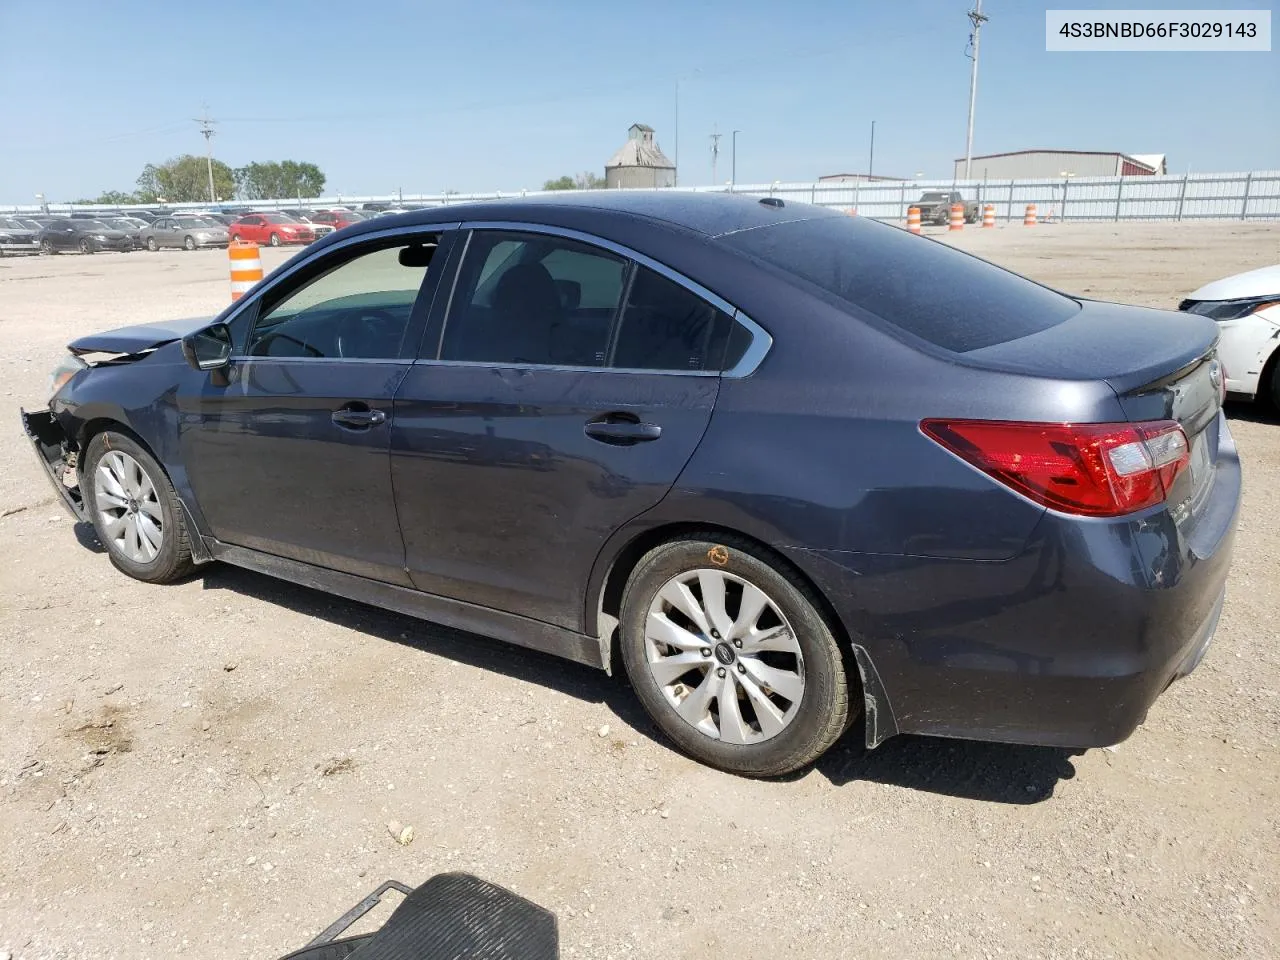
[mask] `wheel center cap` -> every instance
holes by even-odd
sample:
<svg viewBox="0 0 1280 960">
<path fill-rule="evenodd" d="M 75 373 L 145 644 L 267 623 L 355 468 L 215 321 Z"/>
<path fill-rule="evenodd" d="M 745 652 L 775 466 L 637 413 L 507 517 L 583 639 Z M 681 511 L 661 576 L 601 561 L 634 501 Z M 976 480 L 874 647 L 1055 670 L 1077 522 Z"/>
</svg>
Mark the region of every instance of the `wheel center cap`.
<svg viewBox="0 0 1280 960">
<path fill-rule="evenodd" d="M 131 514 L 136 514 L 138 510 L 138 502 L 133 499 L 129 499 L 127 506 L 127 512 Z"/>
<path fill-rule="evenodd" d="M 716 644 L 714 651 L 715 658 L 722 664 L 727 666 L 732 664 L 736 658 L 734 650 L 730 644 L 722 641 Z"/>
</svg>

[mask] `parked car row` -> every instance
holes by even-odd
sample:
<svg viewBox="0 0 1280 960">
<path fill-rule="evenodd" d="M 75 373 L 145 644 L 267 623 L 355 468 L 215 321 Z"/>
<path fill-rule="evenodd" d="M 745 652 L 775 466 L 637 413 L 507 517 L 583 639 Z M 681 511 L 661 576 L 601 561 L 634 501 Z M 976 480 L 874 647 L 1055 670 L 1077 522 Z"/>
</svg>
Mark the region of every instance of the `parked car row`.
<svg viewBox="0 0 1280 960">
<path fill-rule="evenodd" d="M 128 252 L 138 250 L 225 248 L 234 239 L 275 246 L 309 243 L 339 229 L 379 216 L 408 211 L 399 207 L 376 211 L 357 211 L 339 207 L 326 209 L 298 208 L 231 213 L 216 211 L 132 211 L 125 213 L 78 211 L 65 216 L 17 214 L 0 218 L 0 256 L 78 251 L 84 255 L 106 251 Z"/>
</svg>

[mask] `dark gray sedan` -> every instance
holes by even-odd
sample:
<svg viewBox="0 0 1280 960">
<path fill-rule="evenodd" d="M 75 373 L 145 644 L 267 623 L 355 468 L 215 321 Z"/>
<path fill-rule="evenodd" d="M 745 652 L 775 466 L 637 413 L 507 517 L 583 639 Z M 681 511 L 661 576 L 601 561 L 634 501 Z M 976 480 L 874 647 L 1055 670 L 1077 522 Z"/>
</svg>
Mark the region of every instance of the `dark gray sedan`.
<svg viewBox="0 0 1280 960">
<path fill-rule="evenodd" d="M 1208 318 L 1073 298 L 907 231 L 801 203 L 665 191 L 593 191 L 575 195 L 453 206 L 356 223 L 298 254 L 216 317 L 125 328 L 76 340 L 54 375 L 50 407 L 23 415 L 41 463 L 71 511 L 94 526 L 114 565 L 144 582 L 171 582 L 217 560 L 610 670 L 622 666 L 655 724 L 692 757 L 744 775 L 779 775 L 811 763 L 853 725 L 869 747 L 898 732 L 1074 747 L 1108 745 L 1129 736 L 1164 689 L 1201 661 L 1221 614 L 1241 492 L 1240 464 L 1225 416 L 1216 326 Z"/>
<path fill-rule="evenodd" d="M 37 232 L 28 225 L 17 220 L 6 218 L 0 218 L 0 256 L 35 255 L 39 254 L 41 250 L 37 237 Z"/>
<path fill-rule="evenodd" d="M 188 249 L 226 247 L 229 242 L 229 234 L 226 226 L 210 219 L 194 216 L 175 215 L 159 217 L 139 233 L 142 244 L 152 251 L 167 247 Z"/>
</svg>

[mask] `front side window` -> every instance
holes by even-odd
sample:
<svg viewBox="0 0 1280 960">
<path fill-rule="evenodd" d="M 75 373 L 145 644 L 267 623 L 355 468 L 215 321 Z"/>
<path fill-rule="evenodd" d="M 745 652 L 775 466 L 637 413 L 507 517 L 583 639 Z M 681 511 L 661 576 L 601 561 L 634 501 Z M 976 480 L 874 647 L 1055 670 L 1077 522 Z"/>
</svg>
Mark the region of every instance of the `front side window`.
<svg viewBox="0 0 1280 960">
<path fill-rule="evenodd" d="M 493 231 L 478 231 L 473 234 L 457 282 L 445 328 L 440 359 L 458 361 L 599 367 L 606 365 L 611 334 L 622 293 L 627 261 L 611 253 L 567 238 Z"/>
<path fill-rule="evenodd" d="M 420 237 L 410 241 L 400 238 L 372 248 L 365 247 L 303 283 L 265 301 L 248 343 L 247 354 L 259 357 L 373 359 L 397 359 L 414 304 L 436 248 L 434 237 Z"/>
</svg>

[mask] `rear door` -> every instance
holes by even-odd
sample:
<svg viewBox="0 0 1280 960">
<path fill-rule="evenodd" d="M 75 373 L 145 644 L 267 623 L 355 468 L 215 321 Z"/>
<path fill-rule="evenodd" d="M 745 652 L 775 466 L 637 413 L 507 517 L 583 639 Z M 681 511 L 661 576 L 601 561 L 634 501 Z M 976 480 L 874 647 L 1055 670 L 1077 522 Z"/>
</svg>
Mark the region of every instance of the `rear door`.
<svg viewBox="0 0 1280 960">
<path fill-rule="evenodd" d="M 686 282 L 637 264 L 623 251 L 586 237 L 523 227 L 472 230 L 457 270 L 451 300 L 430 323 L 421 359 L 412 365 L 396 397 L 391 468 L 410 577 L 427 592 L 516 613 L 574 629 L 582 627 L 584 585 L 603 543 L 613 532 L 663 499 L 701 440 L 713 410 L 732 308 Z"/>
</svg>

